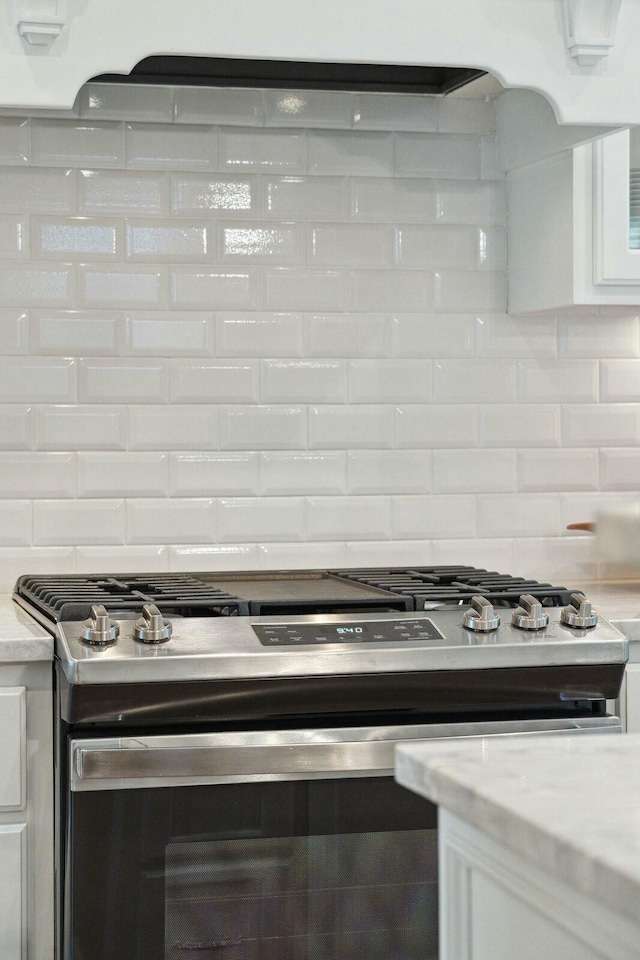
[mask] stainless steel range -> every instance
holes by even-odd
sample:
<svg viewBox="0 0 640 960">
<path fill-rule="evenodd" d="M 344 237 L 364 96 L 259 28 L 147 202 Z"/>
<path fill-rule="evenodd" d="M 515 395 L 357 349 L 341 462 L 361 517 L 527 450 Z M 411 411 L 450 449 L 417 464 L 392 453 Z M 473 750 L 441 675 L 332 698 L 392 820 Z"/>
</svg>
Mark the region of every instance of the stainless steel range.
<svg viewBox="0 0 640 960">
<path fill-rule="evenodd" d="M 20 577 L 14 599 L 55 633 L 58 736 L 59 957 L 65 960 L 294 960 L 347 960 L 365 949 L 372 959 L 428 960 L 437 956 L 436 809 L 393 783 L 393 749 L 398 742 L 452 737 L 620 731 L 618 718 L 607 715 L 606 702 L 618 695 L 627 656 L 626 640 L 575 591 L 468 567 L 421 568 L 145 576 Z"/>
</svg>

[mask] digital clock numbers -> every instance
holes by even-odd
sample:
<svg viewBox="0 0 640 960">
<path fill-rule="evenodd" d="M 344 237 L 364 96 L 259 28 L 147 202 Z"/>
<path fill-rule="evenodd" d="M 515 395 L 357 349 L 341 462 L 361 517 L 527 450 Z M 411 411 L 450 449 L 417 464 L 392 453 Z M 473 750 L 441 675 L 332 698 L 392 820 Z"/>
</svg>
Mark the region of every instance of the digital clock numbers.
<svg viewBox="0 0 640 960">
<path fill-rule="evenodd" d="M 426 618 L 416 619 L 370 621 L 364 623 L 335 623 L 327 622 L 278 624 L 268 625 L 252 625 L 253 630 L 263 646 L 324 644 L 339 644 L 365 642 L 391 642 L 440 640 L 444 639 L 431 620 Z"/>
</svg>

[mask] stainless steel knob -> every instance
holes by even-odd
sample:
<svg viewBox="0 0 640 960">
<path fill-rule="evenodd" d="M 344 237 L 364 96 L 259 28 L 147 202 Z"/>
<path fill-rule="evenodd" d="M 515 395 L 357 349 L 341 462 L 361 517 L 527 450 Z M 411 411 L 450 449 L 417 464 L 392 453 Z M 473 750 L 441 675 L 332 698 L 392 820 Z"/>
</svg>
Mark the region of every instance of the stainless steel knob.
<svg viewBox="0 0 640 960">
<path fill-rule="evenodd" d="M 596 626 L 598 621 L 598 615 L 592 608 L 590 601 L 582 593 L 574 593 L 571 596 L 570 604 L 562 609 L 560 616 L 561 623 L 574 628 L 591 628 Z"/>
<path fill-rule="evenodd" d="M 134 629 L 134 639 L 144 643 L 148 643 L 153 644 L 167 641 L 172 636 L 172 625 L 169 620 L 165 620 L 155 604 L 145 604 L 143 607 L 143 616 L 136 621 Z"/>
<path fill-rule="evenodd" d="M 527 630 L 540 630 L 547 626 L 549 622 L 549 615 L 544 611 L 540 602 L 530 595 L 522 595 L 519 600 L 520 605 L 513 613 L 511 621 L 512 625 L 520 629 Z"/>
<path fill-rule="evenodd" d="M 492 602 L 481 596 L 472 596 L 470 607 L 465 612 L 463 618 L 463 626 L 467 629 L 480 632 L 487 632 L 497 629 L 500 623 L 500 617 L 496 614 Z"/>
<path fill-rule="evenodd" d="M 81 635 L 81 639 L 88 644 L 96 646 L 104 646 L 115 642 L 119 634 L 119 628 L 117 623 L 111 620 L 104 605 L 93 605 L 91 608 L 91 616 L 82 623 Z"/>
</svg>

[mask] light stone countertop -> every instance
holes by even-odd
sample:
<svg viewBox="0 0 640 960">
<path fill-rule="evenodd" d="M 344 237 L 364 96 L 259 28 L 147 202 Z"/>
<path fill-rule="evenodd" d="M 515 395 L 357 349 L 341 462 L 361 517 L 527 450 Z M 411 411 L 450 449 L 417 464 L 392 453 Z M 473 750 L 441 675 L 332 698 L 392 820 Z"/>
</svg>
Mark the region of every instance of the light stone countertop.
<svg viewBox="0 0 640 960">
<path fill-rule="evenodd" d="M 595 609 L 610 620 L 627 636 L 630 641 L 640 641 L 640 581 L 634 580 L 626 581 L 588 581 L 578 584 L 584 593 L 592 602 Z"/>
<path fill-rule="evenodd" d="M 396 778 L 398 782 L 459 816 L 501 844 L 591 898 L 635 922 L 640 922 L 640 734 L 618 735 L 557 735 L 552 737 L 500 738 L 477 738 L 399 747 L 396 756 Z"/>
<path fill-rule="evenodd" d="M 24 662 L 53 660 L 54 638 L 14 602 L 9 595 L 0 595 L 0 663 Z"/>
</svg>

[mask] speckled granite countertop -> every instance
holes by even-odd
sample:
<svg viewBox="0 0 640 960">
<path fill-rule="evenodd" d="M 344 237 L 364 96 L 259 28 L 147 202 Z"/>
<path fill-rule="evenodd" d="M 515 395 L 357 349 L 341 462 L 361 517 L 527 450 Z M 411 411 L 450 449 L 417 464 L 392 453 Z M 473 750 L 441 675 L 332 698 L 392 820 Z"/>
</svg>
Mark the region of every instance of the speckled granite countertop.
<svg viewBox="0 0 640 960">
<path fill-rule="evenodd" d="M 16 604 L 12 600 L 10 596 L 0 594 L 0 664 L 4 663 L 49 660 L 53 659 L 53 637 Z"/>
<path fill-rule="evenodd" d="M 605 735 L 508 738 L 479 738 L 399 747 L 396 756 L 396 779 L 403 785 L 456 814 L 502 844 L 594 900 L 607 905 L 618 914 L 640 923 L 640 733 L 617 736 Z"/>
</svg>

